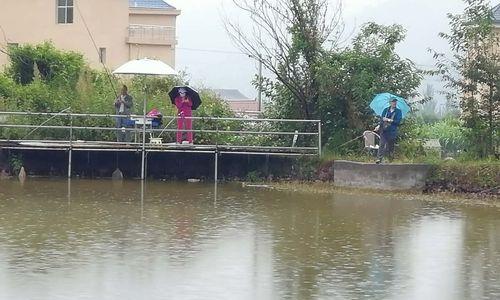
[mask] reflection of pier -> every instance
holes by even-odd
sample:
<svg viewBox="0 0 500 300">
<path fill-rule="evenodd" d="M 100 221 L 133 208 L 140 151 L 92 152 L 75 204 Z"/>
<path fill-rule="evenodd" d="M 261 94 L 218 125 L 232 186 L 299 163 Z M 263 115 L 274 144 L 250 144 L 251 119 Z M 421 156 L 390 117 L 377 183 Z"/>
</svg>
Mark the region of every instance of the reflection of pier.
<svg viewBox="0 0 500 300">
<path fill-rule="evenodd" d="M 174 126 L 175 117 L 164 117 L 165 127 L 151 128 L 147 120 L 134 127 L 117 129 L 114 125 L 114 118 L 122 118 L 145 119 L 142 115 L 123 116 L 104 114 L 44 113 L 19 112 L 0 112 L 0 149 L 42 151 L 68 151 L 68 177 L 71 177 L 72 151 L 103 152 L 142 152 L 141 178 L 145 179 L 145 161 L 148 153 L 200 153 L 213 154 L 215 162 L 215 177 L 217 181 L 217 159 L 219 154 L 246 155 L 291 156 L 321 155 L 321 123 L 317 120 L 261 119 L 198 117 L 193 117 L 196 129 L 190 130 L 197 135 L 194 145 L 172 143 L 173 137 L 177 130 Z M 113 141 L 117 130 L 127 131 L 136 135 L 140 139 L 127 143 Z M 97 137 L 97 140 L 88 140 L 88 136 Z M 197 144 L 196 140 L 202 140 L 202 144 Z"/>
</svg>

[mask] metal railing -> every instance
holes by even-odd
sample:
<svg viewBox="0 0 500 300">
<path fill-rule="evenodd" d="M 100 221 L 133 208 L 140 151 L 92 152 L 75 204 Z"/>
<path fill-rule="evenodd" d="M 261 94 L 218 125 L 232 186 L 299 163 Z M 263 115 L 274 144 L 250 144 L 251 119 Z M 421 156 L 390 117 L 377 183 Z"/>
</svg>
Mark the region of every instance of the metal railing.
<svg viewBox="0 0 500 300">
<path fill-rule="evenodd" d="M 142 151 L 141 168 L 141 180 L 146 178 L 146 158 L 148 152 L 178 152 L 213 153 L 215 158 L 214 171 L 215 185 L 217 185 L 218 154 L 230 154 L 277 155 L 283 156 L 296 155 L 321 155 L 321 122 L 317 120 L 266 119 L 204 117 L 184 117 L 194 120 L 198 129 L 186 130 L 181 131 L 196 133 L 196 144 L 186 147 L 172 143 L 163 144 L 163 138 L 159 138 L 163 133 L 172 134 L 179 132 L 176 128 L 168 128 L 178 117 L 168 116 L 164 117 L 165 126 L 156 128 L 149 126 L 147 121 L 153 119 L 142 115 L 127 115 L 67 113 L 69 108 L 57 113 L 9 112 L 0 112 L 0 148 L 15 149 L 57 150 L 68 151 L 68 179 L 72 176 L 72 151 Z M 118 131 L 135 132 L 135 139 L 133 143 L 113 142 L 113 133 Z M 118 118 L 134 119 L 141 122 L 140 126 L 116 128 L 113 123 Z M 298 138 L 303 139 L 302 146 L 296 146 Z M 166 136 L 165 139 L 173 141 L 173 136 Z M 84 137 L 92 137 L 89 144 Z M 32 139 L 35 135 L 39 139 Z M 149 135 L 149 141 L 145 140 Z"/>
<path fill-rule="evenodd" d="M 125 115 L 62 112 L 58 113 L 18 112 L 0 112 L 0 136 L 0 140 L 16 142 L 29 141 L 62 141 L 67 142 L 71 145 L 77 141 L 91 141 L 106 144 L 116 144 L 114 132 L 121 131 L 134 133 L 134 141 L 128 144 L 144 147 L 151 146 L 152 138 L 162 138 L 160 145 L 166 145 L 170 142 L 175 142 L 176 122 L 177 117 L 171 116 L 163 116 L 163 126 L 153 127 L 150 122 L 153 118 L 147 117 L 145 121 L 123 128 L 115 128 L 115 122 L 116 118 L 134 119 L 139 121 L 144 120 L 144 115 Z M 254 153 L 259 149 L 269 152 L 283 152 L 293 153 L 298 152 L 306 154 L 321 155 L 321 125 L 319 120 L 277 119 L 262 119 L 207 117 L 185 117 L 193 120 L 194 125 L 192 130 L 181 130 L 185 132 L 192 131 L 195 135 L 195 144 L 200 145 L 218 147 L 225 146 L 243 152 L 250 150 Z M 142 138 L 143 131 L 146 135 L 146 139 Z"/>
</svg>

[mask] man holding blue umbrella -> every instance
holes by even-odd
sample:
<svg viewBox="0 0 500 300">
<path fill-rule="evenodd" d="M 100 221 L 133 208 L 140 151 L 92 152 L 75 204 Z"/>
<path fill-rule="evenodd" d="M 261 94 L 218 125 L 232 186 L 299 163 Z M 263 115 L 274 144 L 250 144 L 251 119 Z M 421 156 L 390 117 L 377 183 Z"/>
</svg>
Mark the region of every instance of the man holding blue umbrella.
<svg viewBox="0 0 500 300">
<path fill-rule="evenodd" d="M 384 156 L 388 155 L 392 157 L 394 150 L 394 146 L 397 135 L 397 127 L 399 126 L 403 116 L 402 110 L 397 107 L 399 100 L 395 97 L 391 95 L 389 99 L 390 105 L 387 107 L 379 114 L 381 118 L 379 123 L 374 130 L 380 133 L 380 145 L 378 150 L 376 164 L 381 163 Z M 370 106 L 375 111 L 380 108 L 380 102 L 387 102 L 387 95 L 380 94 L 375 97 Z M 408 113 L 409 108 L 404 100 L 399 104 L 408 107 L 408 110 L 404 109 Z M 386 99 L 381 100 L 382 96 Z M 378 108 L 376 108 L 377 104 Z"/>
</svg>

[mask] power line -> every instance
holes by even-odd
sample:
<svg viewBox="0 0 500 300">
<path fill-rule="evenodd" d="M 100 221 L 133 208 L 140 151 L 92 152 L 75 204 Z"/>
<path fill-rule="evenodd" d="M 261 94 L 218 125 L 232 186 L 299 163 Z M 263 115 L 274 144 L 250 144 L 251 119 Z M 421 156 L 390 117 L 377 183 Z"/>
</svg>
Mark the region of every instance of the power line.
<svg viewBox="0 0 500 300">
<path fill-rule="evenodd" d="M 8 40 L 5 32 L 2 26 L 0 24 L 0 29 L 2 32 L 5 43 L 8 44 Z"/>
<path fill-rule="evenodd" d="M 112 80 L 111 79 L 110 73 L 104 62 L 101 57 L 101 55 L 98 48 L 96 43 L 84 18 L 82 13 L 81 12 L 77 3 L 76 1 L 75 3 L 75 7 L 76 7 L 85 27 L 93 44 L 96 51 L 98 55 L 100 63 L 101 63 L 105 70 L 108 79 L 112 87 L 112 88 L 116 98 L 117 96 L 116 89 Z"/>
<path fill-rule="evenodd" d="M 219 53 L 230 54 L 235 54 L 249 56 L 249 55 L 243 52 L 234 51 L 228 50 L 212 49 L 200 48 L 195 48 L 179 47 L 174 48 L 177 50 L 181 50 L 199 52 Z M 415 66 L 420 67 L 435 68 L 435 65 L 426 64 L 414 63 Z"/>
<path fill-rule="evenodd" d="M 235 54 L 248 56 L 248 54 L 241 52 L 225 50 L 208 49 L 192 48 L 177 47 L 174 49 L 190 51 L 207 52 L 220 53 L 231 54 Z"/>
</svg>

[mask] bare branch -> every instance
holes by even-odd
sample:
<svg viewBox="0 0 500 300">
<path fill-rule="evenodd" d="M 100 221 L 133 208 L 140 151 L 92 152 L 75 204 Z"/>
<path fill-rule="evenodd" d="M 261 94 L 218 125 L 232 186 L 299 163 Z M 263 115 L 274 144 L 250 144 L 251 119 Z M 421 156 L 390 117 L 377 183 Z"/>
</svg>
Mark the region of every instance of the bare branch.
<svg viewBox="0 0 500 300">
<path fill-rule="evenodd" d="M 251 23 L 243 26 L 228 18 L 224 20 L 225 29 L 236 46 L 243 52 L 262 63 L 265 68 L 274 74 L 279 82 L 291 92 L 302 107 L 303 116 L 309 119 L 318 97 L 315 70 L 315 66 L 323 50 L 324 44 L 328 43 L 334 47 L 339 40 L 339 36 L 343 30 L 340 3 L 331 11 L 328 4 L 329 0 L 233 0 L 234 4 L 246 14 Z"/>
</svg>

